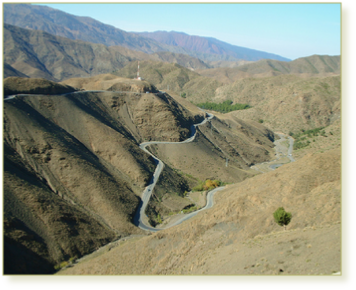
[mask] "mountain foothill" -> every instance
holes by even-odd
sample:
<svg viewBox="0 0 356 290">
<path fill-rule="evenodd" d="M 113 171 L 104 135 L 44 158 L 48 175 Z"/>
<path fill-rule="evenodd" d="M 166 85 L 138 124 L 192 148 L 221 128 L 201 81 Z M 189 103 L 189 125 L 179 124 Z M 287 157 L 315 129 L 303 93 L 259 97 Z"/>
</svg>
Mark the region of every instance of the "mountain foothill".
<svg viewBox="0 0 356 290">
<path fill-rule="evenodd" d="M 274 54 L 231 45 L 212 38 L 193 36 L 178 32 L 130 33 L 87 17 L 80 17 L 44 6 L 23 4 L 4 4 L 4 78 L 3 82 L 4 202 L 4 274 L 141 275 L 223 275 L 330 275 L 340 271 L 341 233 L 341 97 L 340 56 L 315 55 L 292 60 Z M 164 163 L 164 169 L 155 187 L 146 212 L 149 223 L 161 231 L 151 232 L 138 228 L 135 218 L 144 189 L 152 182 L 158 162 L 138 146 L 147 141 L 172 142 L 151 145 L 146 148 Z M 223 184 L 225 188 L 215 194 L 213 207 L 174 227 L 163 229 L 188 212 L 202 208 L 207 203 L 207 191 L 195 190 L 206 182 Z M 207 103 L 247 104 L 246 109 L 227 112 L 203 110 L 196 105 Z M 293 215 L 286 231 L 273 221 L 273 211 L 282 206 Z M 293 163 L 288 158 L 289 136 L 294 138 Z M 203 125 L 192 128 L 207 117 L 207 112 L 215 116 Z M 195 130 L 195 139 L 189 143 L 178 143 L 190 138 Z M 268 166 L 278 162 L 285 164 L 273 170 Z"/>
</svg>

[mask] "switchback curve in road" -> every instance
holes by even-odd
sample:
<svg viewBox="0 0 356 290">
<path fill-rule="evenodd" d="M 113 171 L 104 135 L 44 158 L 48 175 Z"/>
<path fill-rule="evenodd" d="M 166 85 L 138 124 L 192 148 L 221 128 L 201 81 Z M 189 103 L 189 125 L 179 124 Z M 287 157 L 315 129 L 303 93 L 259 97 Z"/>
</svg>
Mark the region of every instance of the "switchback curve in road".
<svg viewBox="0 0 356 290">
<path fill-rule="evenodd" d="M 155 186 L 162 171 L 164 167 L 164 163 L 150 152 L 146 148 L 147 146 L 157 144 L 182 144 L 191 142 L 195 139 L 196 133 L 196 127 L 204 124 L 210 120 L 215 116 L 204 111 L 208 117 L 205 118 L 202 122 L 198 124 L 192 125 L 191 132 L 191 137 L 183 141 L 179 142 L 152 141 L 148 142 L 144 142 L 140 144 L 140 148 L 147 153 L 152 156 L 155 161 L 157 165 L 151 181 L 149 185 L 145 189 L 142 195 L 142 200 L 136 212 L 134 219 L 134 224 L 143 230 L 155 232 L 172 227 L 181 223 L 184 221 L 189 219 L 196 215 L 199 211 L 205 210 L 213 206 L 213 197 L 214 193 L 223 189 L 225 187 L 220 187 L 210 191 L 207 195 L 207 202 L 206 206 L 198 210 L 186 215 L 172 224 L 164 228 L 155 228 L 148 225 L 143 221 L 148 219 L 147 218 L 145 211 Z"/>
<path fill-rule="evenodd" d="M 150 152 L 146 148 L 147 146 L 155 144 L 180 144 L 189 143 L 195 140 L 196 132 L 196 127 L 204 124 L 210 120 L 215 116 L 202 110 L 207 116 L 201 123 L 192 125 L 191 130 L 191 137 L 183 141 L 179 142 L 172 142 L 156 141 L 144 142 L 139 145 L 140 149 L 151 155 L 157 165 L 151 181 L 149 185 L 145 189 L 142 195 L 142 199 L 136 212 L 134 218 L 134 224 L 143 230 L 155 232 L 177 225 L 191 218 L 201 211 L 213 207 L 213 197 L 214 193 L 223 189 L 225 187 L 220 187 L 210 191 L 207 195 L 207 202 L 206 206 L 194 212 L 188 214 L 183 217 L 167 227 L 158 229 L 145 224 L 144 220 L 146 216 L 145 213 L 146 208 L 152 194 L 154 188 L 164 167 L 164 163 Z M 78 91 L 62 94 L 55 95 L 57 96 L 61 96 L 73 94 L 90 93 L 94 92 L 113 93 L 128 93 L 123 91 L 111 91 L 93 90 L 91 91 Z M 42 95 L 40 94 L 18 94 L 16 95 L 9 95 L 4 98 L 4 101 L 8 101 L 20 96 L 25 97 L 30 97 L 36 95 Z M 154 94 L 163 94 L 166 92 L 160 91 L 157 93 Z M 137 93 L 135 92 L 127 92 L 130 93 Z M 142 94 L 141 92 L 136 94 Z"/>
</svg>

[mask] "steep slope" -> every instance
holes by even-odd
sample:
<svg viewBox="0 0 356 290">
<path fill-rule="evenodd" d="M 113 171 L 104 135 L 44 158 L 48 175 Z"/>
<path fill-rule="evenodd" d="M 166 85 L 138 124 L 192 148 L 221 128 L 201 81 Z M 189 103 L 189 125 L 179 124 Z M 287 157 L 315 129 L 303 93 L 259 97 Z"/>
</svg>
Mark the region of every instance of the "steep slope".
<svg viewBox="0 0 356 290">
<path fill-rule="evenodd" d="M 66 79 L 76 77 L 86 77 L 104 73 L 109 73 L 122 67 L 130 62 L 138 60 L 151 60 L 177 63 L 192 69 L 206 69 L 208 66 L 201 61 L 188 55 L 171 53 L 167 52 L 157 53 L 149 55 L 142 52 L 135 51 L 119 46 L 112 46 L 108 47 L 100 44 L 71 40 L 67 38 L 59 37 L 40 31 L 24 29 L 12 25 L 4 24 L 4 52 L 5 68 L 4 77 L 13 76 L 45 78 L 53 81 Z M 137 70 L 137 61 L 135 64 Z"/>
<path fill-rule="evenodd" d="M 5 259 L 6 273 L 52 273 L 54 265 L 91 252 L 105 243 L 124 236 L 144 233 L 133 225 L 133 218 L 140 201 L 139 197 L 155 171 L 155 161 L 138 147 L 139 142 L 152 140 L 177 142 L 189 138 L 191 125 L 203 120 L 203 113 L 188 103 L 186 108 L 166 93 L 146 93 L 146 82 L 127 80 L 111 75 L 105 75 L 91 79 L 69 80 L 76 84 L 88 85 L 107 90 L 102 92 L 82 91 L 58 95 L 21 95 L 4 102 L 4 140 L 5 152 L 4 197 L 5 247 L 8 251 Z M 190 179 L 168 163 L 158 184 L 155 197 L 177 196 L 181 205 L 188 202 L 183 198 L 184 192 L 191 188 Z M 250 163 L 269 159 L 268 151 L 272 148 L 272 133 L 261 126 L 246 125 L 247 130 L 258 129 L 248 134 L 240 128 L 249 147 L 256 147 L 246 154 Z M 226 151 L 243 136 L 232 130 L 227 142 L 210 141 L 211 136 L 202 129 L 202 141 L 197 142 L 195 151 L 202 157 L 202 162 L 196 162 L 200 166 L 204 166 L 204 158 L 212 154 L 205 150 L 215 149 L 212 156 L 220 156 L 221 152 L 214 147 L 219 146 Z M 248 166 L 235 154 L 235 168 L 229 178 L 240 181 L 254 174 L 245 170 Z M 32 85 L 50 82 L 24 78 L 18 90 L 24 92 Z M 168 211 L 167 205 L 154 202 L 149 209 L 164 213 Z M 215 168 L 206 168 L 201 176 L 214 176 Z M 214 124 L 220 131 L 227 130 L 227 124 Z M 123 88 L 132 88 L 126 92 L 117 92 L 115 88 Z M 151 84 L 151 92 L 158 92 Z"/>
<path fill-rule="evenodd" d="M 240 59 L 250 61 L 254 61 L 262 59 L 274 59 L 284 61 L 288 61 L 288 59 L 277 55 L 260 51 L 237 46 L 226 43 L 210 37 L 202 37 L 189 35 L 181 32 L 169 31 L 171 32 L 163 31 L 157 31 L 155 32 L 147 32 L 139 33 L 139 35 L 156 40 L 160 43 L 166 44 L 172 46 L 181 47 L 197 53 L 197 56 L 204 60 L 226 60 L 235 61 Z M 201 58 L 203 54 L 205 57 Z"/>
<path fill-rule="evenodd" d="M 250 274 L 265 275 L 329 275 L 340 271 L 341 244 L 340 173 L 340 149 L 320 154 L 311 154 L 293 163 L 285 165 L 272 172 L 256 176 L 235 185 L 230 186 L 216 194 L 214 207 L 198 215 L 194 218 L 176 227 L 144 237 L 111 246 L 110 253 L 104 251 L 99 255 L 60 272 L 61 275 L 96 274 L 175 275 L 179 274 L 212 275 L 246 275 Z M 273 221 L 273 213 L 280 205 L 293 215 L 286 232 Z"/>
<path fill-rule="evenodd" d="M 54 266 L 65 260 L 82 256 L 109 242 L 118 237 L 116 232 L 81 208 L 69 202 L 54 192 L 46 182 L 33 169 L 30 163 L 26 161 L 6 143 L 4 147 L 5 152 L 4 165 L 4 214 L 4 274 L 49 274 L 55 271 Z"/>
<path fill-rule="evenodd" d="M 147 155 L 140 150 L 135 139 L 157 137 L 151 128 L 154 124 L 146 121 L 147 111 L 146 103 L 138 93 L 134 98 L 129 94 L 101 93 L 105 95 L 84 92 L 79 94 L 70 94 L 59 96 L 36 95 L 20 97 L 6 101 L 4 105 L 5 177 L 4 187 L 5 197 L 5 236 L 7 253 L 6 262 L 7 273 L 52 273 L 54 265 L 75 256 L 79 257 L 118 237 L 140 232 L 132 223 L 132 218 L 139 203 L 138 197 L 154 172 L 155 164 Z M 169 112 L 171 105 L 165 97 L 163 101 L 157 101 L 151 105 L 160 110 L 160 118 L 168 110 L 168 121 L 162 124 L 160 137 L 170 140 L 179 140 L 189 133 L 189 129 L 185 129 L 176 124 L 174 120 L 185 120 L 183 115 L 178 116 L 179 105 Z M 136 111 L 132 121 L 132 111 Z M 139 124 L 140 119 L 145 125 Z"/>
<path fill-rule="evenodd" d="M 41 30 L 51 34 L 67 38 L 74 40 L 78 40 L 110 46 L 120 45 L 131 49 L 149 53 L 166 50 L 165 45 L 161 45 L 155 41 L 130 33 L 124 31 L 109 25 L 104 24 L 89 17 L 80 17 L 63 12 L 59 10 L 44 6 L 25 4 L 4 4 L 4 23 L 35 30 Z M 172 52 L 184 52 L 184 49 L 172 48 Z"/>
<path fill-rule="evenodd" d="M 3 77 L 5 78 L 14 76 L 15 77 L 29 77 L 19 71 L 15 69 L 10 65 L 5 62 L 4 63 L 4 71 Z"/>
<path fill-rule="evenodd" d="M 83 137 L 90 138 L 95 123 L 103 133 L 109 129 L 99 125 L 97 120 L 66 107 L 66 99 L 57 100 L 67 110 L 61 112 L 56 106 L 56 97 L 32 96 L 30 100 L 16 98 L 5 103 L 4 110 L 4 134 L 5 146 L 9 147 L 5 154 L 9 153 L 15 156 L 5 159 L 5 181 L 4 193 L 6 197 L 4 206 L 5 210 L 5 221 L 8 221 L 8 227 L 5 232 L 5 236 L 9 241 L 8 247 L 12 249 L 7 262 L 20 273 L 41 273 L 41 270 L 34 267 L 39 260 L 26 260 L 26 270 L 16 265 L 16 261 L 22 261 L 15 248 L 23 248 L 22 252 L 31 253 L 27 256 L 39 255 L 53 266 L 61 261 L 93 251 L 97 247 L 120 235 L 138 231 L 130 222 L 139 201 L 125 177 L 93 152 L 91 146 L 87 147 L 75 137 L 56 124 L 60 119 L 60 114 L 52 120 L 45 116 L 47 112 L 76 115 L 76 122 L 69 120 L 72 130 L 76 128 L 85 134 Z M 91 126 L 79 127 L 78 122 L 81 118 L 88 121 L 92 119 Z M 147 181 L 149 173 L 142 170 Z M 8 165 L 7 160 L 17 159 Z"/>
<path fill-rule="evenodd" d="M 234 61 L 241 59 L 246 60 L 257 60 L 262 58 L 284 60 L 289 60 L 278 55 L 232 45 L 213 38 L 209 38 L 194 36 L 190 36 L 183 33 L 171 32 L 137 33 L 129 33 L 109 25 L 104 24 L 89 17 L 80 17 L 63 12 L 59 10 L 43 6 L 23 4 L 4 4 L 4 23 L 26 28 L 45 31 L 51 34 L 68 38 L 74 40 L 79 40 L 111 46 L 119 45 L 134 50 L 150 53 L 166 51 L 184 54 L 206 61 L 219 61 L 223 60 Z"/>
<path fill-rule="evenodd" d="M 31 77 L 44 78 L 51 80 L 61 80 L 73 77 L 84 77 L 109 72 L 122 67 L 130 60 L 122 55 L 114 48 L 109 48 L 101 44 L 96 44 L 80 41 L 75 41 L 65 38 L 54 36 L 45 32 L 20 28 L 10 25 L 4 24 L 4 61 L 17 70 Z"/>
</svg>

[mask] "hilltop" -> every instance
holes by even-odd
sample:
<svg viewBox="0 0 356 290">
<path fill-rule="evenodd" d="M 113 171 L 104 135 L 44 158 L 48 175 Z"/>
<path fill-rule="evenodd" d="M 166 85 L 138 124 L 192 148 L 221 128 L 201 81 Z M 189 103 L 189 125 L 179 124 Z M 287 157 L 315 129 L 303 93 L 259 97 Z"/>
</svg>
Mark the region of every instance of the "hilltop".
<svg viewBox="0 0 356 290">
<path fill-rule="evenodd" d="M 18 94 L 43 94 L 50 95 L 70 93 L 75 91 L 76 89 L 70 86 L 39 78 L 31 78 L 17 77 L 8 77 L 4 80 L 3 84 L 4 92 L 4 96 Z"/>
<path fill-rule="evenodd" d="M 171 91 L 169 92 L 180 94 L 184 92 L 188 94 L 189 101 L 197 96 L 208 100 L 212 98 L 216 89 L 222 85 L 222 83 L 207 77 L 203 77 L 194 71 L 188 69 L 177 64 L 166 63 L 150 61 L 142 61 L 140 64 L 140 75 L 158 88 L 165 91 Z M 137 66 L 134 62 L 127 65 L 123 68 L 112 73 L 121 77 L 130 78 L 134 78 L 137 73 Z"/>
</svg>

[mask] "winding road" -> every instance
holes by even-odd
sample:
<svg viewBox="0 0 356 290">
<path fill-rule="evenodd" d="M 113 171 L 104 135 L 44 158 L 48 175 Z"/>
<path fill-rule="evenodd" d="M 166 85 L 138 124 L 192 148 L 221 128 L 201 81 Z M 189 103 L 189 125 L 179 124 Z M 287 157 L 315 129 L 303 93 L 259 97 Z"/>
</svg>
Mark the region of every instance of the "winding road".
<svg viewBox="0 0 356 290">
<path fill-rule="evenodd" d="M 142 195 L 142 199 L 134 217 L 134 224 L 140 228 L 144 230 L 154 232 L 162 230 L 179 224 L 186 220 L 187 220 L 194 216 L 199 212 L 206 209 L 213 207 L 213 197 L 214 193 L 218 191 L 223 189 L 225 187 L 220 187 L 210 191 L 207 195 L 207 202 L 206 206 L 197 211 L 191 213 L 186 215 L 172 224 L 164 228 L 157 229 L 148 225 L 148 219 L 145 213 L 148 203 L 153 192 L 155 186 L 164 167 L 164 163 L 150 152 L 146 148 L 147 146 L 155 144 L 182 144 L 191 142 L 195 139 L 196 133 L 196 127 L 204 124 L 210 120 L 215 116 L 204 111 L 204 110 L 199 109 L 204 112 L 207 116 L 202 122 L 198 124 L 192 125 L 191 130 L 191 137 L 181 142 L 171 142 L 157 141 L 145 142 L 141 143 L 139 147 L 144 151 L 150 155 L 155 161 L 157 165 L 151 181 L 149 185 L 145 189 Z M 38 94 L 19 94 L 15 95 L 9 95 L 4 98 L 4 101 L 8 101 L 16 98 L 17 97 L 23 97 L 36 95 Z M 78 91 L 62 94 L 57 94 L 62 96 L 64 95 L 85 93 L 100 92 L 107 93 L 108 91 L 96 90 L 90 91 Z M 119 91 L 109 91 L 110 93 L 128 93 L 145 94 L 143 93 L 129 92 Z M 166 92 L 161 91 L 153 94 L 163 94 Z"/>
<path fill-rule="evenodd" d="M 181 144 L 188 143 L 192 142 L 195 138 L 196 134 L 196 127 L 204 124 L 210 120 L 215 116 L 211 114 L 204 111 L 207 116 L 202 122 L 198 124 L 192 125 L 191 130 L 191 137 L 181 142 L 174 142 L 156 141 L 144 142 L 140 144 L 140 148 L 147 153 L 152 156 L 155 161 L 157 165 L 151 181 L 149 185 L 145 189 L 142 195 L 142 200 L 136 213 L 134 219 L 134 224 L 143 230 L 155 232 L 177 225 L 190 218 L 194 216 L 199 212 L 206 209 L 212 207 L 213 203 L 213 197 L 214 193 L 218 191 L 223 189 L 225 187 L 220 187 L 213 190 L 208 193 L 207 198 L 207 202 L 206 206 L 197 211 L 191 213 L 186 215 L 180 219 L 175 222 L 175 223 L 164 228 L 155 228 L 148 225 L 148 219 L 145 213 L 146 209 L 154 188 L 164 167 L 164 163 L 150 152 L 146 148 L 147 146 L 157 144 Z"/>
<path fill-rule="evenodd" d="M 142 199 L 134 217 L 134 224 L 140 228 L 146 231 L 156 232 L 162 230 L 175 226 L 193 217 L 201 211 L 211 208 L 213 205 L 213 196 L 216 192 L 224 189 L 224 187 L 219 187 L 208 192 L 206 206 L 194 212 L 187 214 L 170 225 L 163 228 L 155 228 L 148 225 L 148 218 L 145 213 L 149 201 L 153 192 L 155 186 L 164 167 L 164 163 L 145 148 L 148 146 L 156 144 L 183 144 L 192 142 L 196 136 L 196 127 L 203 125 L 215 116 L 202 110 L 207 116 L 201 123 L 192 125 L 191 130 L 191 137 L 181 142 L 174 142 L 156 141 L 144 142 L 139 145 L 140 149 L 151 155 L 157 165 L 150 184 L 143 190 Z M 288 136 L 290 143 L 287 156 L 291 162 L 295 161 L 292 154 L 294 139 Z M 10 95 L 5 97 L 3 101 L 8 101 L 17 97 L 18 96 L 33 96 L 30 94 L 19 94 L 17 95 Z M 109 92 L 107 91 L 101 91 L 79 91 L 62 94 L 60 95 L 76 94 L 92 92 Z M 274 164 L 269 166 L 272 170 L 284 164 Z M 110 93 L 127 93 L 120 91 L 113 91 Z M 284 138 L 283 134 L 279 134 L 281 138 Z M 165 93 L 161 91 L 157 94 Z"/>
</svg>

